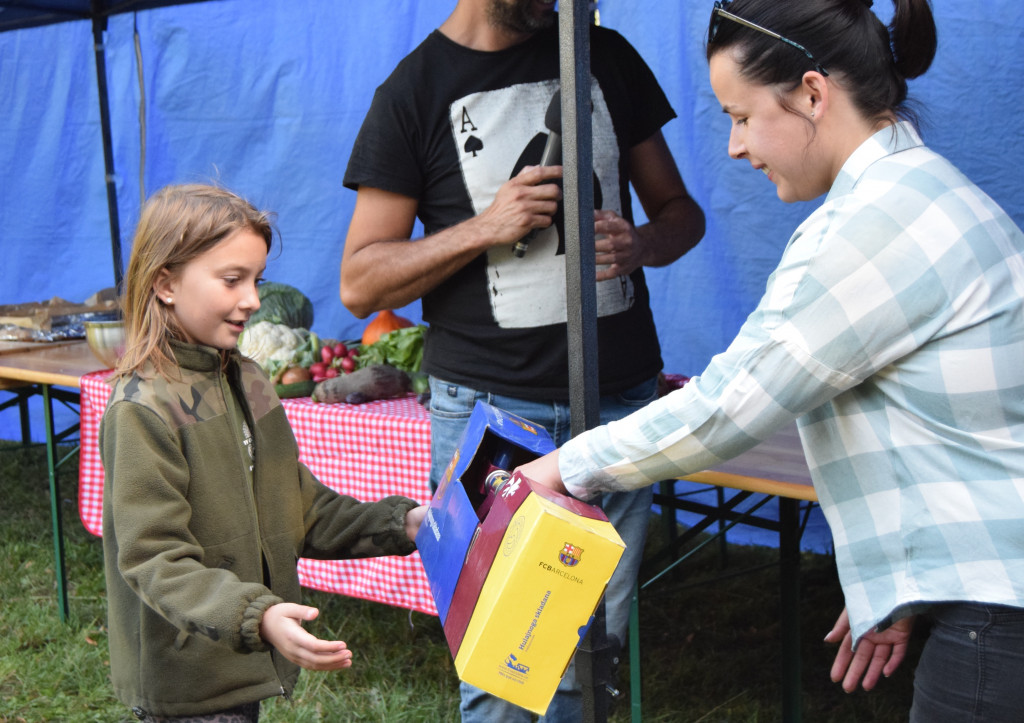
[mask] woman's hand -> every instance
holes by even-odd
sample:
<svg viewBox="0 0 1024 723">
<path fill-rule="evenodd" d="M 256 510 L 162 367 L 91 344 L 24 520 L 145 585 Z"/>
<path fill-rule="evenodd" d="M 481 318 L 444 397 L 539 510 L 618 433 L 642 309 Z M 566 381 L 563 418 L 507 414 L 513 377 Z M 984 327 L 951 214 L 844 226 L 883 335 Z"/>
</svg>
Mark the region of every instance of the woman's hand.
<svg viewBox="0 0 1024 723">
<path fill-rule="evenodd" d="M 558 449 L 539 458 L 525 464 L 517 468 L 521 474 L 532 481 L 562 494 L 568 494 L 561 478 L 558 466 Z"/>
<path fill-rule="evenodd" d="M 825 637 L 825 642 L 841 643 L 831 670 L 831 681 L 842 682 L 843 689 L 848 693 L 853 692 L 860 681 L 865 692 L 873 689 L 881 675 L 888 677 L 897 669 L 905 656 L 914 620 L 913 616 L 901 619 L 882 632 L 868 632 L 858 642 L 856 652 L 852 650 L 852 636 L 846 608 L 844 608 L 833 628 Z"/>
<path fill-rule="evenodd" d="M 319 613 L 318 609 L 293 603 L 280 603 L 270 607 L 265 611 L 260 624 L 260 636 L 270 645 L 292 662 L 305 669 L 326 671 L 347 668 L 352 666 L 352 654 L 344 641 L 322 641 L 303 629 L 302 622 L 315 620 Z"/>
</svg>

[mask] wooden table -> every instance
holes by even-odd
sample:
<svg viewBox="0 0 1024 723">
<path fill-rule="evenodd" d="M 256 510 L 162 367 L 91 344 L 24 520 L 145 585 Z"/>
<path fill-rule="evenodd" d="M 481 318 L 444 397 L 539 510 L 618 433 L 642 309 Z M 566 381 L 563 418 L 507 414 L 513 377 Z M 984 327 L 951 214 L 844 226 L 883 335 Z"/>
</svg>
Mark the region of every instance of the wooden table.
<svg viewBox="0 0 1024 723">
<path fill-rule="evenodd" d="M 70 455 L 58 461 L 56 454 L 57 444 L 79 430 L 77 424 L 59 432 L 54 428 L 53 403 L 55 399 L 69 405 L 80 404 L 79 386 L 83 375 L 103 369 L 105 365 L 95 357 L 84 340 L 56 343 L 22 343 L 0 342 L 0 389 L 12 392 L 16 397 L 0 406 L 0 410 L 17 403 L 21 411 L 23 441 L 28 441 L 28 397 L 38 393 L 42 396 L 45 424 L 53 538 L 58 601 L 61 620 L 66 622 L 69 612 L 67 593 L 63 525 L 60 503 L 58 469 Z"/>
<path fill-rule="evenodd" d="M 638 582 L 630 622 L 630 670 L 632 720 L 641 721 L 640 653 L 638 605 L 639 592 L 716 538 L 724 541 L 726 531 L 737 524 L 752 525 L 777 532 L 779 536 L 780 589 L 782 719 L 788 723 L 801 721 L 801 681 L 799 591 L 800 536 L 802 531 L 801 504 L 807 512 L 817 499 L 795 424 L 791 424 L 751 450 L 712 469 L 660 483 L 654 502 L 661 505 L 670 534 L 669 555 L 675 558 L 671 564 L 644 582 Z M 701 504 L 676 495 L 675 487 L 679 481 L 711 485 L 719 495 L 717 505 Z M 675 510 L 695 512 L 702 516 L 701 522 L 676 535 Z M 778 499 L 778 515 L 775 519 L 755 514 L 759 508 L 773 498 Z M 682 556 L 677 551 L 716 524 L 717 534 L 706 538 Z M 740 505 L 750 499 L 755 504 L 748 509 L 740 509 Z"/>
</svg>

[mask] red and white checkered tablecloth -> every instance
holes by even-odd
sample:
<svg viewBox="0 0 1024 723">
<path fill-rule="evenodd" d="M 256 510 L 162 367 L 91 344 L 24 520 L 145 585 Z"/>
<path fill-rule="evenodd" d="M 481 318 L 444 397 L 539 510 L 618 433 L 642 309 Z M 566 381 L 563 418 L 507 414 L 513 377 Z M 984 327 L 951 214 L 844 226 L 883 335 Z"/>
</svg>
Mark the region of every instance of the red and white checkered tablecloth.
<svg viewBox="0 0 1024 723">
<path fill-rule="evenodd" d="M 300 446 L 300 459 L 328 486 L 361 500 L 375 500 L 393 494 L 405 495 L 424 503 L 429 501 L 430 434 L 429 413 L 412 397 L 356 405 L 315 403 L 309 398 L 281 400 Z M 299 559 L 300 583 L 309 588 L 371 600 L 435 615 L 436 610 L 418 553 L 408 556 L 336 561 Z M 81 378 L 81 433 L 79 512 L 84 525 L 92 534 L 102 535 L 102 500 L 104 475 L 98 447 L 99 424 L 110 392 L 105 380 L 109 372 L 97 372 Z"/>
</svg>

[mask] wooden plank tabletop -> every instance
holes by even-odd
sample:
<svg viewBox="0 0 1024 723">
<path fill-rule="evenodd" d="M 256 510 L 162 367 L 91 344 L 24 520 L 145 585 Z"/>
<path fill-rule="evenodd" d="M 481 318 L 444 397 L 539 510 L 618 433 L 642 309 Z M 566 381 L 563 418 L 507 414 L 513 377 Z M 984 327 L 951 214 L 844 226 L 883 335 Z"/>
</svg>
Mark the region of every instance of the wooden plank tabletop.
<svg viewBox="0 0 1024 723">
<path fill-rule="evenodd" d="M 0 389 L 15 386 L 20 383 L 48 384 L 76 388 L 80 388 L 80 379 L 85 374 L 105 369 L 106 365 L 94 356 L 85 340 L 78 340 L 61 344 L 34 344 L 32 349 L 10 351 L 0 355 Z"/>
<path fill-rule="evenodd" d="M 0 340 L 0 355 L 25 351 L 31 351 L 46 348 L 51 348 L 60 345 L 79 342 L 82 339 L 69 339 L 51 342 L 17 341 Z"/>
</svg>

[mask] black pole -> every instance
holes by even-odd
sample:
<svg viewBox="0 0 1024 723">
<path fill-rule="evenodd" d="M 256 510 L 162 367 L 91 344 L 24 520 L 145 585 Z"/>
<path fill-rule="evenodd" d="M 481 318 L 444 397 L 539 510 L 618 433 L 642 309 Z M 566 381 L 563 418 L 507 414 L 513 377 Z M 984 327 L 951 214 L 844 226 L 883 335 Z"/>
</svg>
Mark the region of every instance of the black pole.
<svg viewBox="0 0 1024 723">
<path fill-rule="evenodd" d="M 576 435 L 597 425 L 600 418 L 597 366 L 597 329 L 593 211 L 594 207 L 590 80 L 589 0 L 573 0 L 559 4 L 559 21 L 562 125 L 563 129 L 564 209 L 566 241 L 566 285 L 571 435 Z M 603 723 L 607 720 L 609 706 L 610 662 L 605 625 L 604 602 L 597 607 L 594 619 L 576 654 L 576 676 L 583 693 L 584 722 Z"/>
<path fill-rule="evenodd" d="M 105 170 L 105 180 L 113 260 L 115 285 L 119 293 L 122 288 L 123 266 L 113 156 L 111 127 L 105 57 L 104 35 L 107 25 L 107 17 L 97 14 L 99 10 L 94 0 L 92 21 L 94 41 L 94 52 L 98 89 L 101 128 Z"/>
<path fill-rule="evenodd" d="M 564 209 L 566 241 L 566 270 L 571 432 L 573 436 L 598 425 L 600 417 L 597 365 L 596 290 L 594 279 L 596 274 L 593 217 L 594 202 L 590 82 L 589 0 L 574 0 L 560 5 L 559 17 L 562 114 L 563 127 Z"/>
</svg>

